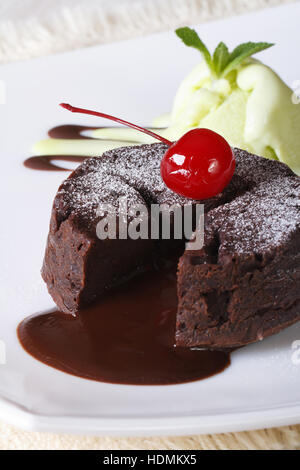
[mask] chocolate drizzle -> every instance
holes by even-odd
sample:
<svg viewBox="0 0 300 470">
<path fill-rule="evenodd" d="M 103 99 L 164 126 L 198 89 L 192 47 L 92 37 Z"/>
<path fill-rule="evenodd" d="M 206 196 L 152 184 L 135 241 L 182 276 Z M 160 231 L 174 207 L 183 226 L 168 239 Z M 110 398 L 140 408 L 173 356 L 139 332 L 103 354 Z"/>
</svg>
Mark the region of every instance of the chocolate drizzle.
<svg viewBox="0 0 300 470">
<path fill-rule="evenodd" d="M 58 166 L 52 162 L 56 160 L 67 162 L 77 162 L 79 163 L 85 160 L 86 157 L 73 155 L 42 155 L 40 156 L 34 156 L 29 158 L 24 161 L 24 166 L 30 169 L 44 171 L 71 171 L 70 169 Z"/>
<path fill-rule="evenodd" d="M 25 167 L 33 170 L 48 171 L 71 171 L 71 169 L 56 165 L 53 161 L 76 162 L 80 163 L 88 157 L 80 155 L 38 155 L 30 157 L 23 162 Z M 68 124 L 54 127 L 48 131 L 48 137 L 55 139 L 82 140 L 94 140 L 93 137 L 84 135 L 83 132 L 99 129 L 99 126 L 84 126 Z M 128 142 L 128 140 L 118 139 L 115 141 L 124 142 Z M 113 143 L 114 139 L 111 138 L 108 140 Z M 135 143 L 133 139 L 131 143 Z"/>
<path fill-rule="evenodd" d="M 63 125 L 57 126 L 53 128 L 48 131 L 48 135 L 50 138 L 63 139 L 90 139 L 91 137 L 86 136 L 81 133 L 85 131 L 100 129 L 99 128 L 94 126 L 92 127 L 76 125 L 70 125 L 66 124 L 68 125 Z"/>
<path fill-rule="evenodd" d="M 70 169 L 58 166 L 53 163 L 53 161 L 76 162 L 80 163 L 87 157 L 75 155 L 40 155 L 38 156 L 33 156 L 25 160 L 23 164 L 26 167 L 33 170 L 48 171 L 71 171 Z M 91 139 L 91 138 L 82 134 L 82 132 L 92 130 L 98 129 L 98 127 L 91 127 L 75 125 L 61 125 L 53 128 L 48 131 L 48 135 L 50 138 L 63 139 Z"/>
</svg>

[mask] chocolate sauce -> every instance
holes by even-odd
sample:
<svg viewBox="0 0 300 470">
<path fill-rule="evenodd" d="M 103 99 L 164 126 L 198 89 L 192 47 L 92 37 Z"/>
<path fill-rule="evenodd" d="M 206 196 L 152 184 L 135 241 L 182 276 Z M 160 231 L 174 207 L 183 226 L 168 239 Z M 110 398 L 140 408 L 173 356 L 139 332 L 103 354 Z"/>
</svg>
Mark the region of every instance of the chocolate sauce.
<svg viewBox="0 0 300 470">
<path fill-rule="evenodd" d="M 19 339 L 25 350 L 37 359 L 48 365 L 73 375 L 102 382 L 142 385 L 162 385 L 182 383 L 207 378 L 224 370 L 230 363 L 230 355 L 226 352 L 179 348 L 174 347 L 175 327 L 175 318 L 177 305 L 176 284 L 176 267 L 170 268 L 143 274 L 104 296 L 101 301 L 79 312 L 76 317 L 56 311 L 34 315 L 24 320 L 19 326 L 18 331 Z"/>
<path fill-rule="evenodd" d="M 76 125 L 61 125 L 53 128 L 48 131 L 48 135 L 50 138 L 63 139 L 90 139 L 91 137 L 83 135 L 82 132 L 86 131 L 99 129 L 99 126 L 95 127 L 95 126 L 92 127 Z"/>
<path fill-rule="evenodd" d="M 52 162 L 54 161 L 75 162 L 79 163 L 85 160 L 86 157 L 73 155 L 43 155 L 39 156 L 34 156 L 27 159 L 23 162 L 24 166 L 30 169 L 44 171 L 71 171 L 70 169 L 59 166 Z"/>
</svg>

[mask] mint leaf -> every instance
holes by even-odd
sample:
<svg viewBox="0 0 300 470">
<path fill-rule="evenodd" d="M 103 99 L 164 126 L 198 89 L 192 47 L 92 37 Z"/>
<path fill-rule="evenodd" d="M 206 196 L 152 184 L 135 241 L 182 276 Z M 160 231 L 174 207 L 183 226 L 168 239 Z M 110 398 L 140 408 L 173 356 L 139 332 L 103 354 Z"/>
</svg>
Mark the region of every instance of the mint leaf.
<svg viewBox="0 0 300 470">
<path fill-rule="evenodd" d="M 178 37 L 183 41 L 186 46 L 195 48 L 195 49 L 199 50 L 206 62 L 209 67 L 213 70 L 213 67 L 211 55 L 209 51 L 203 42 L 200 38 L 195 30 L 188 27 L 181 27 L 183 28 L 179 28 L 175 31 Z"/>
<path fill-rule="evenodd" d="M 223 70 L 221 74 L 224 77 L 239 65 L 247 58 L 251 56 L 256 53 L 269 48 L 275 44 L 265 42 L 261 42 L 255 43 L 251 42 L 247 42 L 239 45 L 233 51 L 230 55 L 229 60 L 227 66 Z"/>
<path fill-rule="evenodd" d="M 218 77 L 228 64 L 230 58 L 230 54 L 227 46 L 222 42 L 221 41 L 215 50 L 213 56 L 213 62 L 215 71 Z"/>
<path fill-rule="evenodd" d="M 228 48 L 224 42 L 220 42 L 214 52 L 213 57 L 211 55 L 209 51 L 194 29 L 187 27 L 177 28 L 175 31 L 178 37 L 183 41 L 186 46 L 195 48 L 200 52 L 210 69 L 213 75 L 219 77 L 224 77 L 237 67 L 247 58 L 254 54 L 269 48 L 275 44 L 264 42 L 260 42 L 256 43 L 252 42 L 243 43 L 237 46 L 230 54 Z"/>
</svg>

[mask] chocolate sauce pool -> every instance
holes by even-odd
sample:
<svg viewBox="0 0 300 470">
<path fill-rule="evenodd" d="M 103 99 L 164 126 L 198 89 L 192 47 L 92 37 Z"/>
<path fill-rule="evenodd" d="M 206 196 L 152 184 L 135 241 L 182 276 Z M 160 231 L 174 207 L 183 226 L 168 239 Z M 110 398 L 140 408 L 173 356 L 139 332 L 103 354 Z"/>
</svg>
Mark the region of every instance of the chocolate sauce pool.
<svg viewBox="0 0 300 470">
<path fill-rule="evenodd" d="M 37 359 L 48 365 L 70 374 L 98 381 L 123 384 L 148 385 L 160 385 L 175 384 L 207 378 L 224 370 L 230 363 L 230 354 L 225 352 L 179 348 L 174 347 L 175 327 L 175 318 L 177 305 L 176 284 L 176 267 L 145 273 L 123 285 L 113 292 L 109 292 L 101 301 L 79 312 L 76 317 L 56 311 L 31 316 L 23 321 L 18 328 L 19 339 L 25 350 Z"/>
</svg>

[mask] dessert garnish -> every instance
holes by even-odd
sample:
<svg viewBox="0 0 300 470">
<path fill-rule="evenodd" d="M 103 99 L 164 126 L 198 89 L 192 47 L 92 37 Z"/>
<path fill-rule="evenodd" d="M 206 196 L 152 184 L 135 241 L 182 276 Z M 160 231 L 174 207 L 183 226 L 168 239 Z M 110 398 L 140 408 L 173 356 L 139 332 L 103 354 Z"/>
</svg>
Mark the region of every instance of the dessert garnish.
<svg viewBox="0 0 300 470">
<path fill-rule="evenodd" d="M 197 199 L 205 199 L 210 198 L 220 193 L 230 182 L 235 169 L 235 158 L 232 149 L 226 140 L 220 135 L 215 132 L 208 129 L 194 129 L 189 131 L 185 134 L 166 151 L 161 163 L 161 175 L 166 185 L 175 192 L 188 198 Z"/>
<path fill-rule="evenodd" d="M 196 32 L 188 28 L 179 28 L 176 32 L 186 45 L 198 49 L 204 58 L 185 78 L 178 88 L 171 112 L 155 119 L 151 129 L 169 141 L 176 141 L 191 129 L 200 128 L 209 129 L 223 136 L 231 146 L 243 149 L 251 153 L 286 163 L 296 174 L 300 175 L 300 107 L 293 98 L 293 90 L 268 66 L 251 56 L 268 48 L 273 45 L 266 42 L 247 42 L 238 46 L 230 53 L 224 42 L 220 42 L 215 51 L 211 54 Z M 57 126 L 48 133 L 50 138 L 37 142 L 33 149 L 38 156 L 28 159 L 25 164 L 32 169 L 62 170 L 61 166 L 56 166 L 52 161 L 57 154 L 62 161 L 64 154 L 66 162 L 75 158 L 99 155 L 106 151 L 114 148 L 139 144 L 148 144 L 153 142 L 153 135 L 137 132 L 133 129 L 113 127 L 92 129 L 88 139 L 80 133 L 74 138 L 73 126 Z"/>
<path fill-rule="evenodd" d="M 300 174 L 300 107 L 293 98 L 293 91 L 270 67 L 250 56 L 273 46 L 266 42 L 250 42 L 238 45 L 231 53 L 222 41 L 211 55 L 195 31 L 188 28 L 180 28 L 176 32 L 186 45 L 198 49 L 204 58 L 182 81 L 175 96 L 171 115 L 155 120 L 155 125 L 160 126 L 164 124 L 168 128 L 163 132 L 163 136 L 171 140 L 176 140 L 191 128 L 208 128 L 220 134 L 229 142 L 232 147 L 237 147 L 254 154 L 286 163 L 296 174 Z"/>
<path fill-rule="evenodd" d="M 215 132 L 208 129 L 195 129 L 191 130 L 182 136 L 178 141 L 173 143 L 160 135 L 156 134 L 150 130 L 113 116 L 103 113 L 72 106 L 66 103 L 60 103 L 62 107 L 72 112 L 79 113 L 88 114 L 112 120 L 130 127 L 147 134 L 164 143 L 169 146 L 161 162 L 161 175 L 163 180 L 168 187 L 176 193 L 191 199 L 206 199 L 214 196 L 220 193 L 229 183 L 233 175 L 235 168 L 235 159 L 234 154 L 230 146 L 224 138 Z"/>
<path fill-rule="evenodd" d="M 196 31 L 188 27 L 177 28 L 175 32 L 179 38 L 183 41 L 186 46 L 195 48 L 202 54 L 203 58 L 213 74 L 217 78 L 224 78 L 231 72 L 237 69 L 237 67 L 249 57 L 274 45 L 273 43 L 261 42 L 249 42 L 240 44 L 230 53 L 228 48 L 224 42 L 220 42 L 211 56 L 210 52 L 198 35 Z"/>
</svg>

